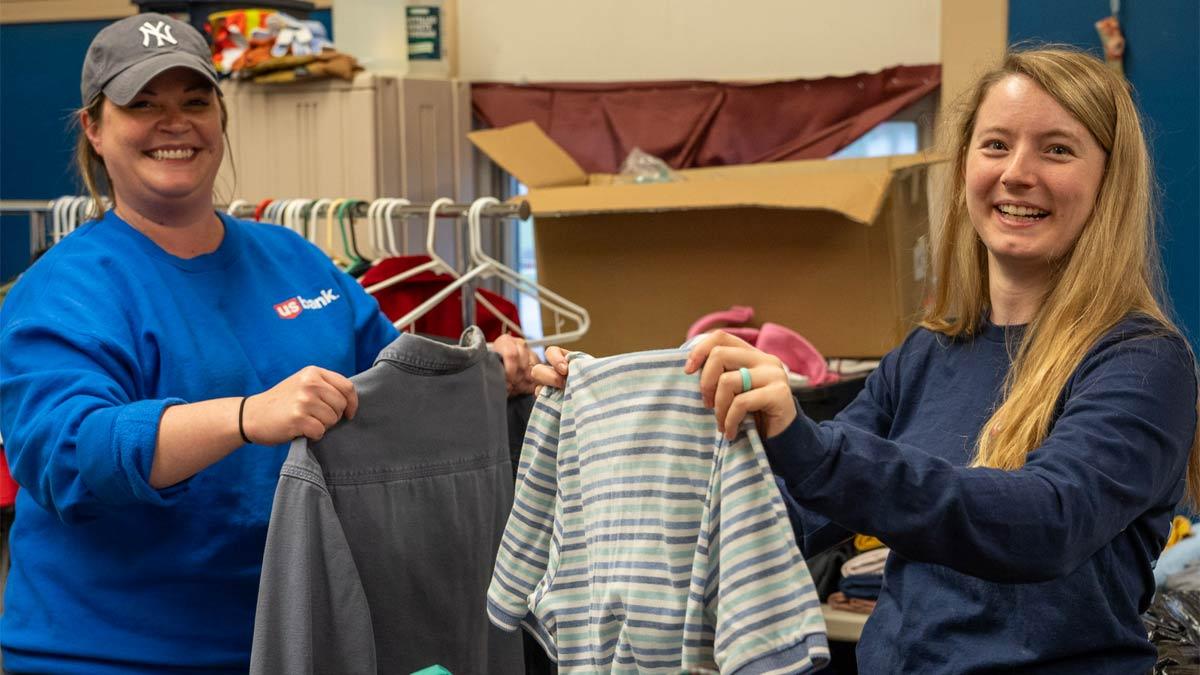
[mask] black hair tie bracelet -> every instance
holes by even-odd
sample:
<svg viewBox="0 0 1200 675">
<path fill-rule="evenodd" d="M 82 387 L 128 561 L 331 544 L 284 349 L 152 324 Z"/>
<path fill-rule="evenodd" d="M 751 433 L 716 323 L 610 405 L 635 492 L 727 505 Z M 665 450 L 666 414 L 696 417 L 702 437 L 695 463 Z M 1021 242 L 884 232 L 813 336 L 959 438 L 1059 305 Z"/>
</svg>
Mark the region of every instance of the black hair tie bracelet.
<svg viewBox="0 0 1200 675">
<path fill-rule="evenodd" d="M 248 437 L 244 428 L 244 412 L 245 406 L 248 396 L 243 396 L 239 406 L 238 423 L 238 427 L 241 437 L 245 444 L 254 444 Z"/>
</svg>

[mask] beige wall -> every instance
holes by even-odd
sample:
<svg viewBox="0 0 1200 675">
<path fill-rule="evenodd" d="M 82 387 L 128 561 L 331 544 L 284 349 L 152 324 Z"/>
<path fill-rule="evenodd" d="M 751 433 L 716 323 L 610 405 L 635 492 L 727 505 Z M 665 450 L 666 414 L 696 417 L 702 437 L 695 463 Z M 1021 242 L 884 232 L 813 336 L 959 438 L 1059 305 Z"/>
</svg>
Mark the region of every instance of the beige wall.
<svg viewBox="0 0 1200 675">
<path fill-rule="evenodd" d="M 128 0 L 0 0 L 0 23 L 24 23 L 115 19 L 136 13 L 136 7 Z"/>
<path fill-rule="evenodd" d="M 29 23 L 115 19 L 136 14 L 137 7 L 129 0 L 0 0 L 0 23 Z M 332 0 L 315 0 L 314 4 L 317 9 L 329 8 Z"/>
<path fill-rule="evenodd" d="M 837 2 L 798 0 L 605 0 L 596 3 L 583 0 L 450 0 L 447 5 L 457 5 L 457 73 L 462 79 L 510 81 L 593 81 L 675 79 L 771 79 L 843 75 L 901 64 L 935 63 L 941 60 L 946 17 L 942 5 L 975 0 L 844 0 Z M 115 18 L 135 12 L 130 0 L 0 0 L 0 23 Z M 400 3 L 404 0 L 316 0 L 318 8 L 342 3 L 369 7 L 377 2 Z M 983 4 L 997 6 L 997 0 L 983 0 Z"/>
<path fill-rule="evenodd" d="M 1003 56 L 1007 43 L 1008 4 L 1006 0 L 942 0 L 941 22 L 940 33 L 942 37 L 941 58 L 943 64 L 941 98 L 943 115 L 965 91 L 985 72 L 996 65 Z"/>
<path fill-rule="evenodd" d="M 942 36 L 941 48 L 942 78 L 938 119 L 948 128 L 953 122 L 955 106 L 980 75 L 993 67 L 1003 56 L 1007 42 L 1008 0 L 942 0 L 940 32 Z M 944 212 L 943 188 L 950 164 L 943 164 L 930 168 L 931 242 L 936 245 Z"/>
<path fill-rule="evenodd" d="M 900 64 L 937 63 L 940 59 L 940 0 L 842 0 L 834 3 L 803 0 L 609 0 L 594 2 L 577 0 L 458 0 L 459 76 L 469 80 L 528 81 L 594 81 L 679 79 L 779 79 L 850 74 Z"/>
</svg>

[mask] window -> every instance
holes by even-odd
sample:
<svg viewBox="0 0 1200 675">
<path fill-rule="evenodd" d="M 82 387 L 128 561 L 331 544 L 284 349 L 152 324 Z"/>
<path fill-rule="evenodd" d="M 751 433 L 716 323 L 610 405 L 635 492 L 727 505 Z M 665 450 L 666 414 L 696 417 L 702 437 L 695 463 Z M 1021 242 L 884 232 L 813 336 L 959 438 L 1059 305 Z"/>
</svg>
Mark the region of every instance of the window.
<svg viewBox="0 0 1200 675">
<path fill-rule="evenodd" d="M 537 270 L 534 246 L 533 217 L 517 223 L 515 234 L 515 268 L 519 273 L 535 282 L 537 281 Z M 517 305 L 522 328 L 529 339 L 541 338 L 544 334 L 539 306 L 535 299 L 523 294 L 518 294 Z M 527 187 L 515 179 L 511 179 L 510 194 L 515 196 L 528 194 Z"/>
<path fill-rule="evenodd" d="M 916 153 L 918 149 L 918 129 L 916 121 L 885 121 L 876 126 L 852 143 L 828 158 L 833 159 L 862 158 Z"/>
</svg>

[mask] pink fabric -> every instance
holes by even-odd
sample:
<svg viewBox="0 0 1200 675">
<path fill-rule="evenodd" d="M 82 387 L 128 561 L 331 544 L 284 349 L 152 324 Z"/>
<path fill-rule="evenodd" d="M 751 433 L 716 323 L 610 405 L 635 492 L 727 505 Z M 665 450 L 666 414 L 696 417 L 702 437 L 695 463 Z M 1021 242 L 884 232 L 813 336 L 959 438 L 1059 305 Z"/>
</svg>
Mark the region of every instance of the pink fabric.
<svg viewBox="0 0 1200 675">
<path fill-rule="evenodd" d="M 722 330 L 751 344 L 756 344 L 759 338 L 760 333 L 760 329 L 751 327 L 724 327 Z"/>
<path fill-rule="evenodd" d="M 702 333 L 731 324 L 743 324 L 748 322 L 753 318 L 754 312 L 752 307 L 734 305 L 730 309 L 710 313 L 703 316 L 691 325 L 686 336 L 689 340 Z M 758 334 L 755 330 L 755 340 Z"/>
<path fill-rule="evenodd" d="M 811 343 L 798 333 L 782 325 L 767 322 L 760 328 L 740 326 L 731 326 L 727 324 L 743 324 L 752 320 L 754 311 L 751 307 L 734 305 L 730 309 L 706 314 L 691 325 L 687 335 L 689 340 L 702 333 L 719 328 L 745 341 L 766 353 L 776 356 L 782 360 L 791 372 L 807 377 L 810 387 L 837 382 L 840 376 L 828 371 L 827 361 Z"/>
<path fill-rule="evenodd" d="M 807 376 L 810 386 L 817 386 L 838 381 L 838 375 L 828 371 L 828 364 L 826 360 L 810 342 L 794 331 L 784 326 L 768 322 L 761 329 L 758 339 L 754 344 L 758 349 L 781 358 L 792 372 Z"/>
</svg>

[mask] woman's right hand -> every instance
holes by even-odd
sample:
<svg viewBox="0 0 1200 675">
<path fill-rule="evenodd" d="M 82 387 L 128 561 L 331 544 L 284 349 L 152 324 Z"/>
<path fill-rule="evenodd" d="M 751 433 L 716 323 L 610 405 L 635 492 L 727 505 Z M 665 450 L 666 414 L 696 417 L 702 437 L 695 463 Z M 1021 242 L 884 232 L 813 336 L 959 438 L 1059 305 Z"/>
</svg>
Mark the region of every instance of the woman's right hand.
<svg viewBox="0 0 1200 675">
<path fill-rule="evenodd" d="M 565 388 L 568 365 L 567 351 L 557 346 L 550 346 L 545 349 L 546 363 L 533 365 L 530 375 L 536 386 L 535 393 L 540 392 L 541 387 L 546 386 L 560 389 Z"/>
<path fill-rule="evenodd" d="M 256 444 L 274 445 L 290 441 L 300 436 L 319 441 L 341 418 L 353 419 L 358 407 L 358 397 L 352 382 L 341 374 L 314 366 L 307 366 L 265 392 L 246 398 L 242 419 L 245 435 Z"/>
</svg>

